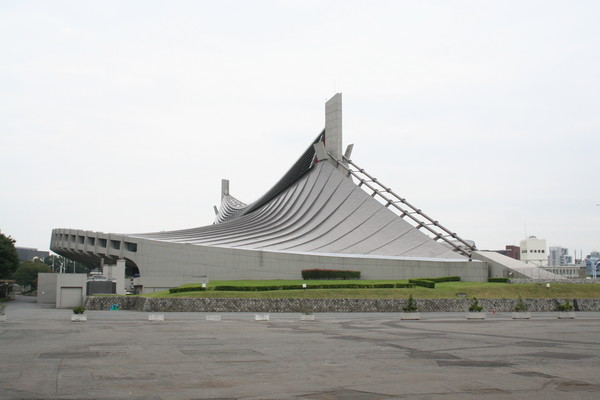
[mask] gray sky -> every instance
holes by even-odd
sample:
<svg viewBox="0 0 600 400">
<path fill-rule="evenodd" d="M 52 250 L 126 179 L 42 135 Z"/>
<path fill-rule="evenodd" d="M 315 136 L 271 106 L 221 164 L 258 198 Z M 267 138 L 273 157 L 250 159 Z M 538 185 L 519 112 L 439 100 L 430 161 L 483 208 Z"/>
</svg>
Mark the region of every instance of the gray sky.
<svg viewBox="0 0 600 400">
<path fill-rule="evenodd" d="M 484 249 L 502 248 L 534 234 L 548 243 L 583 251 L 600 250 L 600 187 L 598 183 L 600 139 L 600 4 L 596 1 L 106 1 L 1 1 L 0 7 L 0 230 L 18 240 L 16 245 L 48 249 L 51 229 L 61 227 L 113 232 L 145 232 L 196 227 L 213 223 L 213 205 L 219 203 L 221 178 L 231 179 L 231 194 L 249 203 L 267 191 L 301 154 L 324 126 L 324 102 L 336 92 L 343 92 L 344 144 L 355 143 L 353 160 L 431 216 Z"/>
</svg>

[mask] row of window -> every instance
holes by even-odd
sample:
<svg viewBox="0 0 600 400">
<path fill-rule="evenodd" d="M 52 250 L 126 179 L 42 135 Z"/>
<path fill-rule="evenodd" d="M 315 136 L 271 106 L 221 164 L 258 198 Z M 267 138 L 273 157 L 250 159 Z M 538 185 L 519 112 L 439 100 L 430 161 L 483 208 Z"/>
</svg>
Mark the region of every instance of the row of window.
<svg viewBox="0 0 600 400">
<path fill-rule="evenodd" d="M 62 234 L 58 234 L 58 239 L 63 241 L 67 241 L 76 242 L 80 244 L 85 244 L 87 238 L 87 244 L 91 246 L 95 246 L 96 242 L 96 238 L 92 237 L 88 237 L 76 235 Z M 131 252 L 137 252 L 137 244 L 125 241 L 124 242 L 125 248 Z M 121 241 L 115 240 L 110 240 L 110 247 L 116 250 L 120 250 L 121 246 Z M 98 243 L 99 247 L 106 248 L 108 243 L 108 239 L 98 238 Z"/>
<path fill-rule="evenodd" d="M 545 250 L 541 249 L 541 250 L 532 249 L 528 251 L 527 249 L 523 249 L 522 248 L 521 253 L 545 253 Z"/>
</svg>

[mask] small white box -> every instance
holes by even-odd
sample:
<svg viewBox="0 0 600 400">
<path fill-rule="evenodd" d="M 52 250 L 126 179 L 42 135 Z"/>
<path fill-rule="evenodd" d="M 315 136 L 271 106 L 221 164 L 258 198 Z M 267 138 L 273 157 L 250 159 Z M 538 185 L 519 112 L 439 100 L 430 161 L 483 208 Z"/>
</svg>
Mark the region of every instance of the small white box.
<svg viewBox="0 0 600 400">
<path fill-rule="evenodd" d="M 164 321 L 164 315 L 162 314 L 150 314 L 148 318 L 149 321 L 158 321 L 156 322 Z"/>
<path fill-rule="evenodd" d="M 568 312 L 559 312 L 558 315 L 558 319 L 575 319 L 575 312 L 570 311 Z"/>
<path fill-rule="evenodd" d="M 485 320 L 486 318 L 486 313 L 484 312 L 467 312 L 467 319 L 473 320 L 474 319 L 481 319 Z"/>
<path fill-rule="evenodd" d="M 255 314 L 255 321 L 269 321 L 269 314 L 267 313 L 262 313 L 258 314 Z"/>
<path fill-rule="evenodd" d="M 531 313 L 529 312 L 513 312 L 512 315 L 512 319 L 531 319 Z"/>
<path fill-rule="evenodd" d="M 401 320 L 420 320 L 420 312 L 401 312 L 400 315 Z"/>
</svg>

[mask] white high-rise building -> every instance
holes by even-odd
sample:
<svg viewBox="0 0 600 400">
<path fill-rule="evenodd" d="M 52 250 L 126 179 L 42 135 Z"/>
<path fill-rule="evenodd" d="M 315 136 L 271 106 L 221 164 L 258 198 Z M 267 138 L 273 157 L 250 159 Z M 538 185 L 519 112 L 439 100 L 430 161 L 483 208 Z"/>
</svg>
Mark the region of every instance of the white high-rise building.
<svg viewBox="0 0 600 400">
<path fill-rule="evenodd" d="M 548 266 L 551 267 L 567 266 L 573 263 L 573 257 L 569 256 L 567 248 L 563 248 L 559 246 L 550 246 L 548 254 Z"/>
<path fill-rule="evenodd" d="M 531 236 L 528 238 L 520 241 L 521 257 L 521 261 L 526 263 L 531 264 L 538 266 L 547 266 L 548 262 L 546 250 L 546 239 L 539 239 L 535 236 Z"/>
</svg>

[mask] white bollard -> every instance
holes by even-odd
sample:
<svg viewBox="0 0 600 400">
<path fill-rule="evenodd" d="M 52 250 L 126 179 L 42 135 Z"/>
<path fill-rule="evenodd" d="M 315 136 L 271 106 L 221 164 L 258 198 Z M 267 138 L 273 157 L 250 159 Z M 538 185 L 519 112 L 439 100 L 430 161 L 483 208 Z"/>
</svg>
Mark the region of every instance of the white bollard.
<svg viewBox="0 0 600 400">
<path fill-rule="evenodd" d="M 255 321 L 269 321 L 269 315 L 270 314 L 266 313 L 257 314 L 259 313 L 255 314 Z"/>
<path fill-rule="evenodd" d="M 150 314 L 148 318 L 149 321 L 160 322 L 164 321 L 164 315 L 162 314 Z"/>
</svg>

